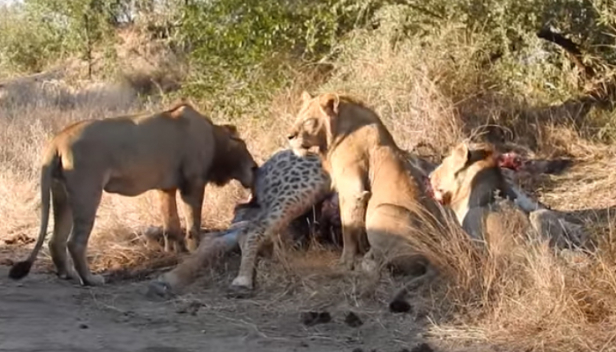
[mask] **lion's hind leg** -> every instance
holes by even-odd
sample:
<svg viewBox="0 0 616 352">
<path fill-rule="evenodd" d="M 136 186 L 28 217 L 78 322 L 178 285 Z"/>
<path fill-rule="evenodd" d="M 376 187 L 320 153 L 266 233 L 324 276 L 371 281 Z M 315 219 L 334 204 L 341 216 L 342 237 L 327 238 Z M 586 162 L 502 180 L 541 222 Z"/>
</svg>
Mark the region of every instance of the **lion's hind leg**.
<svg viewBox="0 0 616 352">
<path fill-rule="evenodd" d="M 89 286 L 103 285 L 105 281 L 101 275 L 93 275 L 88 266 L 86 254 L 88 241 L 94 225 L 96 213 L 102 197 L 102 180 L 92 179 L 73 174 L 68 178 L 67 186 L 69 201 L 73 217 L 73 229 L 68 242 L 68 249 L 74 263 L 75 268 L 81 279 L 82 285 L 91 285 Z"/>
<path fill-rule="evenodd" d="M 51 256 L 59 277 L 63 279 L 71 279 L 80 280 L 72 264 L 69 265 L 67 252 L 67 241 L 72 229 L 73 221 L 72 212 L 68 200 L 68 195 L 63 184 L 57 181 L 54 181 L 51 188 L 52 196 L 54 223 L 53 233 L 48 244 Z"/>
<path fill-rule="evenodd" d="M 405 258 L 403 268 L 408 271 L 404 273 L 412 275 L 400 290 L 396 292 L 393 298 L 390 302 L 389 307 L 391 311 L 396 313 L 407 312 L 411 310 L 411 304 L 407 301 L 406 297 L 408 293 L 413 291 L 424 285 L 428 284 L 434 280 L 438 275 L 437 269 L 423 256 L 419 255 Z M 419 275 L 416 274 L 420 271 L 424 271 Z"/>
<path fill-rule="evenodd" d="M 433 280 L 437 275 L 437 271 L 427 256 L 416 250 L 418 237 L 423 236 L 420 232 L 416 216 L 403 207 L 387 203 L 383 203 L 369 210 L 366 220 L 367 235 L 371 246 L 372 259 L 365 256 L 363 266 L 369 269 L 371 262 L 377 263 L 377 267 L 371 270 L 380 270 L 384 266 L 409 278 L 404 285 L 394 296 L 390 303 L 390 310 L 394 312 L 405 312 L 410 310 L 411 306 L 406 300 L 407 293 Z"/>
</svg>

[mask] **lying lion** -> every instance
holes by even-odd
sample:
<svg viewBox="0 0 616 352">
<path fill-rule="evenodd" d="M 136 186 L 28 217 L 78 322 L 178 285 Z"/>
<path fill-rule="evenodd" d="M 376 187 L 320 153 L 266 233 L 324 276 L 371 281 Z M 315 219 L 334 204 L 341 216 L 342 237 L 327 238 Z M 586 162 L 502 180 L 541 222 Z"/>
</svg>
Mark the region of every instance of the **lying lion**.
<svg viewBox="0 0 616 352">
<path fill-rule="evenodd" d="M 539 235 L 549 239 L 551 244 L 561 247 L 569 244 L 580 245 L 586 237 L 582 232 L 580 226 L 561 219 L 555 212 L 531 200 L 518 190 L 511 186 L 504 176 L 500 167 L 506 163 L 502 158 L 507 156 L 499 155 L 490 144 L 478 144 L 470 147 L 467 143 L 458 144 L 435 170 L 429 176 L 431 186 L 436 200 L 452 209 L 458 221 L 469 235 L 476 239 L 484 239 L 488 236 L 494 237 L 497 232 L 504 232 L 503 225 L 506 221 L 501 213 L 501 208 L 508 207 L 511 211 L 507 216 L 518 216 L 526 229 L 534 229 Z"/>
<path fill-rule="evenodd" d="M 247 189 L 252 186 L 257 165 L 233 125 L 217 125 L 186 103 L 181 103 L 168 110 L 152 115 L 143 114 L 77 122 L 65 128 L 52 139 L 45 150 L 41 171 L 42 220 L 38 240 L 28 259 L 15 264 L 8 273 L 11 278 L 19 279 L 27 275 L 45 239 L 49 216 L 50 198 L 53 203 L 54 227 L 49 249 L 59 277 L 79 279 L 82 285 L 103 285 L 104 277 L 90 273 L 86 257 L 87 245 L 103 191 L 129 196 L 136 196 L 153 189 L 159 190 L 165 235 L 165 250 L 170 250 L 169 239 L 174 240 L 176 251 L 186 251 L 185 239 L 181 232 L 176 203 L 176 189 L 180 191 L 184 206 L 188 231 L 189 247 L 194 248 L 200 226 L 205 184 L 224 185 L 235 178 Z M 67 263 L 67 247 L 74 264 L 74 268 Z"/>
</svg>

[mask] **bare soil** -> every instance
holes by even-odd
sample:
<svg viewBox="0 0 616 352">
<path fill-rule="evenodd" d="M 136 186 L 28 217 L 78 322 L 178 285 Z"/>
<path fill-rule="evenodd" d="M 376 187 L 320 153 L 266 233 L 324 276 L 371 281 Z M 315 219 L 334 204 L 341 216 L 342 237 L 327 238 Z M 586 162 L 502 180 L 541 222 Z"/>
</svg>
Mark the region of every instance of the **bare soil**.
<svg viewBox="0 0 616 352">
<path fill-rule="evenodd" d="M 388 312 L 386 302 L 377 302 L 372 306 L 352 306 L 335 298 L 326 303 L 313 301 L 299 302 L 306 296 L 304 291 L 281 289 L 274 285 L 263 284 L 251 298 L 239 300 L 225 296 L 225 288 L 236 269 L 228 267 L 218 280 L 211 280 L 213 275 L 194 284 L 184 294 L 171 300 L 157 300 L 146 296 L 148 280 L 116 280 L 102 287 L 82 287 L 75 282 L 60 280 L 51 272 L 46 258 L 42 254 L 30 275 L 18 282 L 8 278 L 9 262 L 21 259 L 28 245 L 0 248 L 0 313 L 0 351 L 27 352 L 128 351 L 132 352 L 245 351 L 255 352 L 300 351 L 308 352 L 327 351 L 376 351 L 380 352 L 429 351 L 418 346 L 423 341 L 419 321 L 411 314 L 395 314 Z M 305 324 L 305 313 L 311 308 L 331 314 L 331 321 L 313 325 Z M 357 316 L 347 317 L 352 310 Z"/>
</svg>

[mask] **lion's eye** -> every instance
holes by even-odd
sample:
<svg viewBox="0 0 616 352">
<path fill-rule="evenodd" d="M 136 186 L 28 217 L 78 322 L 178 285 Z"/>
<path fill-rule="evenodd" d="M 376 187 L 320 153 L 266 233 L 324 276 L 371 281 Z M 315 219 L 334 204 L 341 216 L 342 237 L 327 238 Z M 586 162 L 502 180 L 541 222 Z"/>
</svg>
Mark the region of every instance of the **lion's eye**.
<svg viewBox="0 0 616 352">
<path fill-rule="evenodd" d="M 316 125 L 316 119 L 308 119 L 303 123 L 303 127 L 306 129 L 311 129 L 315 127 Z"/>
</svg>

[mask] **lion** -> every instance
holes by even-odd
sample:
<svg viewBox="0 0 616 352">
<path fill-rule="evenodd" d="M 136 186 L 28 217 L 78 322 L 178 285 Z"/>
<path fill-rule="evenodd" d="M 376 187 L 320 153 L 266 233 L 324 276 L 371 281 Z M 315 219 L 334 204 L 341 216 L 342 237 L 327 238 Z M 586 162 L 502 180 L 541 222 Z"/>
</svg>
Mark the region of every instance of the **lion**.
<svg viewBox="0 0 616 352">
<path fill-rule="evenodd" d="M 41 172 L 42 217 L 38 241 L 27 260 L 14 264 L 9 273 L 10 278 L 20 279 L 28 274 L 45 239 L 49 216 L 50 198 L 53 203 L 54 227 L 49 247 L 58 277 L 66 279 L 79 279 L 82 285 L 104 285 L 104 277 L 90 273 L 86 257 L 87 244 L 103 192 L 128 196 L 137 196 L 149 190 L 158 190 L 165 233 L 165 250 L 170 251 L 169 240 L 173 241 L 176 252 L 187 252 L 186 241 L 190 250 L 195 248 L 201 223 L 201 213 L 205 187 L 209 182 L 221 187 L 233 180 L 239 181 L 244 188 L 252 188 L 257 165 L 234 125 L 217 125 L 186 102 L 180 102 L 168 110 L 154 114 L 141 114 L 78 122 L 70 125 L 54 136 L 44 151 Z M 186 240 L 181 232 L 176 202 L 176 190 L 180 192 L 187 224 Z M 67 248 L 74 263 L 74 268 L 67 263 Z"/>
<path fill-rule="evenodd" d="M 563 220 L 553 211 L 533 201 L 508 183 L 501 167 L 509 163 L 509 155 L 497 153 L 491 144 L 483 143 L 473 145 L 463 142 L 454 147 L 448 156 L 430 173 L 429 177 L 434 197 L 438 202 L 451 208 L 461 226 L 473 239 L 484 240 L 489 237 L 494 238 L 500 233 L 507 232 L 506 223 L 513 217 L 518 218 L 515 222 L 521 226 L 523 231 L 532 231 L 549 240 L 551 245 L 562 247 L 570 244 L 581 245 L 585 237 L 580 226 Z"/>
<path fill-rule="evenodd" d="M 361 234 L 365 231 L 370 249 L 363 257 L 362 268 L 371 272 L 384 265 L 396 268 L 406 273 L 416 273 L 417 265 L 425 267 L 432 264 L 418 252 L 415 245 L 424 237 L 436 233 L 445 223 L 436 201 L 427 196 L 425 186 L 422 180 L 422 172 L 406 160 L 406 154 L 396 143 L 393 137 L 375 112 L 351 97 L 334 93 L 326 93 L 313 97 L 307 92 L 302 92 L 302 105 L 288 137 L 292 149 L 299 155 L 316 146 L 330 173 L 334 187 L 338 193 L 343 237 L 343 249 L 340 261 L 347 269 L 354 269 L 354 262 L 361 249 Z M 371 192 L 363 213 L 358 211 L 362 198 L 362 192 Z"/>
</svg>

